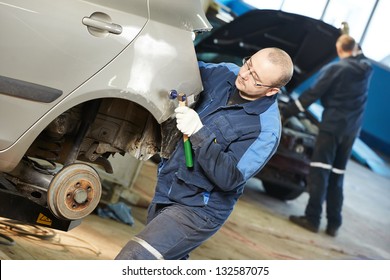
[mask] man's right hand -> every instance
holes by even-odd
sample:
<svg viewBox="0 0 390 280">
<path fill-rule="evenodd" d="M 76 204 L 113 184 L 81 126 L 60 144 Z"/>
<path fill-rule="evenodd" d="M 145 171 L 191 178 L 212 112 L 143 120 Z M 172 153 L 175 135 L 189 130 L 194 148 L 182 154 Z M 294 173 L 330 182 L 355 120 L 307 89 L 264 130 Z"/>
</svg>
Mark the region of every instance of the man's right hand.
<svg viewBox="0 0 390 280">
<path fill-rule="evenodd" d="M 192 109 L 188 107 L 184 106 L 180 106 L 175 109 L 177 125 L 177 128 L 184 134 L 190 136 L 195 133 L 203 127 L 203 125 L 200 119 L 198 114 Z"/>
</svg>

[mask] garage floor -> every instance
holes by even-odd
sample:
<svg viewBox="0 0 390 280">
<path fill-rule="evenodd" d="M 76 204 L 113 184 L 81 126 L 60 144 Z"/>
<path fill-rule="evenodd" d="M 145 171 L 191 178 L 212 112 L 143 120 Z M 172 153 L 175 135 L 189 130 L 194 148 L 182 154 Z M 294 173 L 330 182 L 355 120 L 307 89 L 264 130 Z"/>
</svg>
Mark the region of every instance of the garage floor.
<svg viewBox="0 0 390 280">
<path fill-rule="evenodd" d="M 288 221 L 289 214 L 302 214 L 307 200 L 307 193 L 303 194 L 296 200 L 284 202 L 268 197 L 263 193 L 261 182 L 255 180 L 250 182 L 230 218 L 219 232 L 192 253 L 190 259 L 272 259 L 276 260 L 293 259 L 315 260 L 340 259 L 390 259 L 390 179 L 376 174 L 355 162 L 349 161 L 345 183 L 344 224 L 337 238 L 328 237 L 324 232 L 325 221 L 323 221 L 321 232 L 317 234 L 309 232 L 296 226 Z M 121 248 L 134 234 L 143 228 L 146 215 L 145 205 L 152 197 L 156 171 L 155 165 L 151 162 L 145 162 L 142 167 L 133 191 L 141 195 L 140 206 L 131 206 L 132 214 L 136 221 L 132 227 L 109 219 L 104 219 L 96 215 L 90 215 L 76 228 L 68 232 L 57 231 L 44 233 L 47 237 L 43 239 L 25 235 L 21 236 L 8 231 L 0 225 L 0 232 L 10 236 L 16 241 L 13 246 L 0 245 L 0 259 L 45 259 L 100 259 L 109 260 L 114 258 Z M 37 230 L 31 227 L 25 228 L 30 231 Z"/>
</svg>

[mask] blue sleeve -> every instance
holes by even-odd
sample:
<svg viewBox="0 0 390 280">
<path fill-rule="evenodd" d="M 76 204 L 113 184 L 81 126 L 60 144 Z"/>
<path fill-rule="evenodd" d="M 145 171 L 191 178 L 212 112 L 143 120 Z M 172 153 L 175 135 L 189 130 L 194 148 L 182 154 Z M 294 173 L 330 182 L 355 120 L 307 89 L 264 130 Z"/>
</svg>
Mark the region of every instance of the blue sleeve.
<svg viewBox="0 0 390 280">
<path fill-rule="evenodd" d="M 228 150 L 224 151 L 220 144 L 215 142 L 215 136 L 205 125 L 196 133 L 191 136 L 191 140 L 194 149 L 198 154 L 197 159 L 199 163 L 209 179 L 215 183 L 219 188 L 225 191 L 230 191 L 244 184 L 250 178 L 256 174 L 268 161 L 275 152 L 279 142 L 281 129 L 280 118 L 272 112 L 269 116 L 263 115 L 258 117 L 268 119 L 263 121 L 269 124 L 263 123 L 261 133 L 256 135 L 245 135 L 230 145 Z M 274 107 L 272 110 L 278 111 Z"/>
<path fill-rule="evenodd" d="M 225 191 L 229 191 L 246 182 L 244 176 L 237 167 L 238 161 L 237 156 L 239 159 L 240 155 L 235 151 L 231 150 L 227 152 L 223 151 L 222 146 L 215 141 L 215 135 L 204 125 L 201 130 L 191 136 L 191 141 L 194 151 L 198 154 L 197 159 L 198 163 L 199 163 L 209 179 L 221 189 Z M 245 143 L 241 143 L 241 150 Z M 231 145 L 232 148 L 235 145 Z"/>
<path fill-rule="evenodd" d="M 313 103 L 324 95 L 332 85 L 332 82 L 334 82 L 334 77 L 339 74 L 338 68 L 336 64 L 332 63 L 324 67 L 319 73 L 319 75 L 314 84 L 300 95 L 299 100 L 302 106 L 305 108 L 309 107 Z"/>
<path fill-rule="evenodd" d="M 278 147 L 280 139 L 281 131 L 282 130 L 281 125 L 280 114 L 276 104 L 270 108 L 270 111 L 277 112 L 276 114 L 272 113 L 267 114 L 263 114 L 259 116 L 261 120 L 262 127 L 262 131 L 246 150 L 239 160 L 237 167 L 244 176 L 245 180 L 247 180 L 257 174 L 265 165 L 275 153 Z"/>
</svg>

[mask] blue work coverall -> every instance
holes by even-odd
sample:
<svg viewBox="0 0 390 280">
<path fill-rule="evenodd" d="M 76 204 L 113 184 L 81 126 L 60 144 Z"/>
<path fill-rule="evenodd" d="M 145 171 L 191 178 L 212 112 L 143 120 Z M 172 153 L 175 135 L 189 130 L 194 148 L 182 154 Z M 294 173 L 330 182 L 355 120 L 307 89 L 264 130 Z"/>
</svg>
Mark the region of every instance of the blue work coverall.
<svg viewBox="0 0 390 280">
<path fill-rule="evenodd" d="M 328 221 L 327 228 L 337 230 L 342 224 L 343 187 L 345 170 L 352 151 L 353 143 L 360 132 L 368 96 L 368 89 L 372 73 L 371 63 L 362 55 L 357 57 L 350 57 L 330 63 L 322 68 L 317 79 L 313 85 L 301 94 L 295 102 L 290 103 L 283 112 L 283 116 L 287 118 L 292 115 L 302 112 L 314 102 L 319 99 L 324 108 L 318 134 L 311 161 L 310 173 L 308 177 L 308 189 L 310 197 L 304 214 L 313 226 L 319 227 L 322 213 L 322 205 L 326 200 L 326 213 Z"/>
<path fill-rule="evenodd" d="M 170 159 L 161 161 L 158 171 L 158 179 L 155 194 L 148 215 L 148 223 L 145 228 L 123 248 L 117 259 L 182 259 L 187 257 L 189 253 L 217 231 L 227 219 L 239 197 L 243 192 L 245 183 L 261 169 L 275 152 L 279 143 L 281 128 L 280 116 L 276 96 L 266 97 L 240 104 L 227 105 L 230 96 L 236 91 L 235 82 L 239 70 L 238 66 L 230 63 L 210 64 L 199 62 L 199 66 L 204 89 L 195 108 L 204 126 L 197 132 L 190 137 L 193 151 L 194 167 L 190 169 L 186 168 L 183 144 L 180 140 Z"/>
</svg>

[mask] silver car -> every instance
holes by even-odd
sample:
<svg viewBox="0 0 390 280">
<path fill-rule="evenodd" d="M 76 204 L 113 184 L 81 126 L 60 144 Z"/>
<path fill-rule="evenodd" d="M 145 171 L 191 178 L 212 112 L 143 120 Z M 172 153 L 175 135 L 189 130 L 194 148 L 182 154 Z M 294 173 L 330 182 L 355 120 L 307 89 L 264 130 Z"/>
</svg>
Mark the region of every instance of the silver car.
<svg viewBox="0 0 390 280">
<path fill-rule="evenodd" d="M 164 127 L 168 127 L 176 103 L 169 99 L 168 93 L 173 89 L 187 94 L 187 102 L 191 105 L 202 88 L 193 41 L 195 33 L 211 30 L 211 26 L 205 16 L 200 1 L 188 0 L 112 0 L 108 1 L 98 0 L 1 0 L 0 6 L 0 216 L 29 221 L 61 229 L 68 227 L 70 221 L 80 219 L 91 213 L 98 204 L 101 194 L 101 183 L 95 167 L 99 166 L 109 173 L 113 172 L 108 158 L 116 153 L 123 154 L 128 153 L 141 160 L 146 160 L 158 152 L 169 152 L 169 135 L 164 133 Z"/>
</svg>

